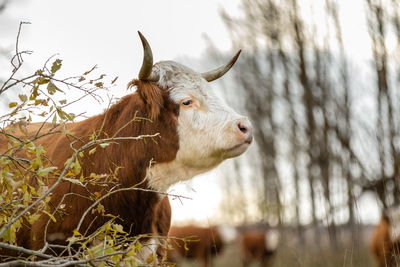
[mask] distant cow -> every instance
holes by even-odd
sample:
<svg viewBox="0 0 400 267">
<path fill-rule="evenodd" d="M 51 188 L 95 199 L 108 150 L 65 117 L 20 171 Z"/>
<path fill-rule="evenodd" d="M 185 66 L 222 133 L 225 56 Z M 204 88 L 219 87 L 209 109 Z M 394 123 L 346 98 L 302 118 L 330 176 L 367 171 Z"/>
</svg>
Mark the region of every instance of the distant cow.
<svg viewBox="0 0 400 267">
<path fill-rule="evenodd" d="M 47 148 L 47 156 L 52 164 L 62 170 L 66 161 L 74 152 L 69 145 L 73 139 L 75 149 L 86 144 L 94 133 L 100 138 L 134 137 L 159 133 L 158 137 L 152 140 L 116 140 L 90 154 L 88 148 L 80 158 L 81 172 L 84 181 L 90 178 L 91 173 L 100 174 L 115 172 L 119 180 L 101 186 L 89 183 L 86 187 L 66 180 L 61 182 L 54 190 L 51 196 L 49 213 L 54 213 L 56 222 L 51 221 L 47 214 L 41 213 L 39 219 L 31 225 L 27 224 L 17 234 L 17 244 L 38 251 L 47 243 L 64 245 L 76 228 L 83 214 L 93 203 L 92 193 L 97 192 L 104 195 L 112 189 L 125 188 L 136 186 L 144 190 L 133 190 L 117 192 L 101 201 L 106 213 L 117 216 L 116 222 L 122 225 L 124 230 L 134 236 L 140 234 L 165 235 L 169 227 L 170 215 L 162 209 L 169 206 L 168 198 L 164 198 L 157 192 L 164 192 L 174 184 L 210 170 L 226 159 L 238 156 L 246 150 L 252 141 L 252 127 L 248 119 L 238 114 L 220 100 L 211 88 L 208 83 L 224 75 L 237 60 L 240 50 L 226 66 L 204 73 L 199 73 L 173 61 L 163 61 L 153 65 L 153 57 L 151 49 L 145 38 L 139 33 L 144 49 L 144 60 L 138 78 L 131 81 L 127 86 L 135 89 L 134 93 L 126 96 L 103 113 L 79 122 L 65 124 L 68 135 L 63 131 L 43 137 L 35 141 L 35 145 L 41 145 Z M 110 217 L 104 216 L 97 211 L 87 213 L 79 232 L 89 234 L 108 221 Z M 31 123 L 27 128 L 28 136 L 47 132 L 53 126 L 48 123 Z M 7 150 L 7 140 L 0 135 L 0 151 Z M 64 208 L 63 212 L 53 212 L 62 204 Z M 0 250 L 0 254 L 8 254 L 4 250 Z M 57 179 L 48 179 L 50 184 Z M 132 120 L 136 117 L 147 119 Z M 23 136 L 22 132 L 15 135 Z"/>
<path fill-rule="evenodd" d="M 225 245 L 229 242 L 232 242 L 236 237 L 236 233 L 233 227 L 222 226 L 201 227 L 191 225 L 182 227 L 172 226 L 169 233 L 170 243 L 174 249 L 168 251 L 170 261 L 176 262 L 183 258 L 194 259 L 199 260 L 204 267 L 211 266 L 213 256 L 218 255 L 223 250 Z"/>
<path fill-rule="evenodd" d="M 241 233 L 240 239 L 240 246 L 241 258 L 243 266 L 247 266 L 253 261 L 259 262 L 261 266 L 270 266 L 272 260 L 277 248 L 279 241 L 279 232 L 270 230 L 266 232 L 253 230 L 248 230 Z"/>
<path fill-rule="evenodd" d="M 390 209 L 385 210 L 378 225 L 376 226 L 370 245 L 371 253 L 375 258 L 377 262 L 379 267 L 390 266 L 400 266 L 400 252 L 400 207 L 388 208 Z"/>
</svg>

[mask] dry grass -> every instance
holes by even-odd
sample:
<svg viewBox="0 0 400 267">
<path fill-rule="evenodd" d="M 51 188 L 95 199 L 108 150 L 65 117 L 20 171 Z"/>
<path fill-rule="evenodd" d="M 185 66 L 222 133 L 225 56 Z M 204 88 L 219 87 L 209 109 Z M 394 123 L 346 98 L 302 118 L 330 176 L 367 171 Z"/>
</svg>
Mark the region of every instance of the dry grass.
<svg viewBox="0 0 400 267">
<path fill-rule="evenodd" d="M 271 266 L 276 267 L 357 267 L 374 267 L 375 265 L 366 245 L 363 245 L 356 248 L 349 246 L 348 247 L 344 246 L 336 250 L 325 248 L 324 250 L 313 245 L 307 246 L 285 246 L 283 243 L 278 249 L 277 253 Z M 213 260 L 213 267 L 241 267 L 238 250 L 234 244 L 228 247 L 219 255 Z M 192 260 L 187 260 L 178 265 L 181 267 L 200 267 L 202 266 L 200 262 Z M 250 267 L 255 267 L 260 265 L 252 263 Z"/>
</svg>

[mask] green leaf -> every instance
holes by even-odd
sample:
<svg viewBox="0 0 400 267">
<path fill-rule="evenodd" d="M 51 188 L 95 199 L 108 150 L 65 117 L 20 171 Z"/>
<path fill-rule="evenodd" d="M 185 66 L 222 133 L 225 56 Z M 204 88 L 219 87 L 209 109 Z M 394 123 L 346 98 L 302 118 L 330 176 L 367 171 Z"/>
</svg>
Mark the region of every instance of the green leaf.
<svg viewBox="0 0 400 267">
<path fill-rule="evenodd" d="M 135 245 L 136 250 L 139 252 L 142 250 L 142 244 L 138 241 Z"/>
<path fill-rule="evenodd" d="M 45 168 L 39 167 L 39 170 L 38 168 L 37 174 L 42 177 L 44 177 L 48 175 L 48 173 L 53 171 L 57 169 L 57 167 L 53 166 L 51 167 Z"/>
<path fill-rule="evenodd" d="M 37 84 L 42 85 L 42 84 L 46 84 L 50 82 L 50 79 L 43 77 L 41 77 L 36 80 L 37 82 Z"/>
<path fill-rule="evenodd" d="M 123 231 L 123 226 L 119 224 L 113 224 L 112 227 L 118 232 L 122 233 L 126 233 L 127 232 Z"/>
<path fill-rule="evenodd" d="M 53 63 L 51 68 L 51 72 L 54 74 L 55 73 L 60 69 L 62 64 L 62 60 L 58 59 L 56 59 Z"/>
<path fill-rule="evenodd" d="M 54 114 L 54 116 L 52 120 L 52 126 L 54 127 L 57 123 L 57 114 Z"/>
<path fill-rule="evenodd" d="M 68 178 L 64 177 L 63 180 L 70 182 L 74 184 L 81 185 L 79 186 L 84 186 L 80 180 L 76 179 Z"/>
<path fill-rule="evenodd" d="M 89 151 L 89 155 L 91 155 L 95 153 L 96 151 L 96 147 L 94 148 Z"/>
<path fill-rule="evenodd" d="M 9 108 L 13 108 L 13 107 L 17 106 L 18 103 L 16 102 L 13 102 L 9 103 Z"/>
<path fill-rule="evenodd" d="M 104 148 L 108 146 L 109 145 L 111 144 L 109 143 L 104 143 L 100 144 L 100 147 Z"/>
<path fill-rule="evenodd" d="M 47 87 L 47 89 L 50 95 L 51 95 L 55 94 L 57 90 L 59 90 L 55 85 L 54 83 L 50 81 Z"/>
<path fill-rule="evenodd" d="M 81 166 L 77 158 L 76 159 L 73 165 L 74 174 L 76 175 L 80 173 L 81 171 Z"/>
<path fill-rule="evenodd" d="M 103 87 L 103 82 L 99 82 L 95 83 L 95 86 L 99 88 Z"/>
<path fill-rule="evenodd" d="M 36 99 L 34 103 L 35 106 L 41 105 L 44 106 L 48 106 L 48 104 L 47 100 L 43 99 Z"/>
<path fill-rule="evenodd" d="M 59 117 L 64 120 L 66 119 L 65 112 L 61 110 L 61 109 L 57 107 L 56 110 Z"/>
<path fill-rule="evenodd" d="M 32 91 L 31 95 L 30 96 L 30 100 L 35 100 L 36 98 L 39 94 L 38 90 L 38 86 L 35 86 Z"/>
<path fill-rule="evenodd" d="M 33 215 L 32 215 L 28 217 L 28 221 L 31 225 L 36 221 L 39 219 L 40 215 L 41 214 L 35 214 Z"/>
<path fill-rule="evenodd" d="M 65 115 L 68 119 L 69 121 L 73 121 L 75 117 L 75 114 L 73 113 L 65 113 Z"/>
<path fill-rule="evenodd" d="M 84 72 L 83 76 L 84 75 L 85 76 L 92 72 L 93 70 L 97 68 L 97 66 L 96 64 L 93 68 L 92 66 L 92 69 L 88 71 Z"/>
</svg>

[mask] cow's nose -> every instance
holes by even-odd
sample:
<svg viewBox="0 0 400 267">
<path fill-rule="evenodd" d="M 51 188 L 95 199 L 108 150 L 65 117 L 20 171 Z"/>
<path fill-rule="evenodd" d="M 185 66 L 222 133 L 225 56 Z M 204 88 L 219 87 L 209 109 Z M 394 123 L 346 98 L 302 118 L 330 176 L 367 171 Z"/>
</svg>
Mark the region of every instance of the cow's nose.
<svg viewBox="0 0 400 267">
<path fill-rule="evenodd" d="M 251 143 L 253 138 L 252 130 L 252 126 L 250 122 L 247 120 L 241 120 L 237 122 L 237 126 L 240 131 L 243 135 L 246 143 Z"/>
</svg>

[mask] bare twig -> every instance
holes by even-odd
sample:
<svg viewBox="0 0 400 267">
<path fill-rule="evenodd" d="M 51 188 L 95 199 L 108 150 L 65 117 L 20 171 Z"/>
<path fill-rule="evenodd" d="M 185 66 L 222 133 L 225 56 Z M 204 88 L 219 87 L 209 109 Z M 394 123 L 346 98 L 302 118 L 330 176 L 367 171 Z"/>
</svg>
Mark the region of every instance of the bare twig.
<svg viewBox="0 0 400 267">
<path fill-rule="evenodd" d="M 126 140 L 140 140 L 144 138 L 152 138 L 160 135 L 158 133 L 150 135 L 142 135 L 135 137 L 119 137 L 104 139 L 94 140 L 86 144 L 77 150 L 75 152 L 67 164 L 55 183 L 40 197 L 32 203 L 21 212 L 14 218 L 10 220 L 7 224 L 2 227 L 0 231 L 0 236 L 2 236 L 7 229 L 29 211 L 36 206 L 47 196 L 63 181 L 66 174 L 77 157 L 79 153 L 97 144 L 99 144 L 113 141 Z"/>
</svg>

